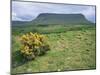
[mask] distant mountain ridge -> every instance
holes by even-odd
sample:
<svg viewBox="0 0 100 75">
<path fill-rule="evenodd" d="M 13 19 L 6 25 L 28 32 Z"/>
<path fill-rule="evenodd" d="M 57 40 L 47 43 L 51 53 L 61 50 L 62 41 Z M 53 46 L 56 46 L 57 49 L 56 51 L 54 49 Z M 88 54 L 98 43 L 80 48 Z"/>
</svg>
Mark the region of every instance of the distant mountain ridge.
<svg viewBox="0 0 100 75">
<path fill-rule="evenodd" d="M 54 24 L 52 25 L 57 24 L 55 25 L 60 24 L 58 25 L 63 24 L 87 24 L 92 23 L 86 19 L 84 15 L 80 14 L 62 14 L 48 13 L 42 13 L 40 14 L 36 17 L 37 18 L 27 23 L 25 22 L 11 22 L 14 24 L 29 24 L 33 25 L 31 24 L 35 25 L 33 24 L 38 25 L 48 25 L 52 24 Z"/>
<path fill-rule="evenodd" d="M 12 25 L 23 25 L 29 22 L 25 21 L 12 21 Z"/>
</svg>

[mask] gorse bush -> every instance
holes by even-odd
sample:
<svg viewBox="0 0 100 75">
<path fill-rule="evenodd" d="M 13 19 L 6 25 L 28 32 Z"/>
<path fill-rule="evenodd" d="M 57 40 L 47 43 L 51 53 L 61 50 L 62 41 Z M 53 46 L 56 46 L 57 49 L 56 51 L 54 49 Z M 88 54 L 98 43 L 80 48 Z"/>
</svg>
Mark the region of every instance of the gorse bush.
<svg viewBox="0 0 100 75">
<path fill-rule="evenodd" d="M 20 51 L 23 56 L 28 59 L 33 59 L 37 56 L 42 55 L 46 53 L 46 51 L 50 50 L 49 43 L 48 45 L 46 36 L 36 33 L 33 34 L 32 32 L 29 33 L 21 36 L 21 46 L 22 44 Z"/>
</svg>

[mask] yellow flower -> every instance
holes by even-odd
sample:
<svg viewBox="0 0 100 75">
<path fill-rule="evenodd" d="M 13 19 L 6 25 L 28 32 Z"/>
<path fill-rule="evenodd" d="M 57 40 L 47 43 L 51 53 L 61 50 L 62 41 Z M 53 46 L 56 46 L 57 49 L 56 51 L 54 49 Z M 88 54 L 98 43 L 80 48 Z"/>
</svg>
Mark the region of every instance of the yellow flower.
<svg viewBox="0 0 100 75">
<path fill-rule="evenodd" d="M 37 53 L 35 53 L 36 51 L 35 51 L 36 49 L 38 53 L 38 54 L 41 54 L 41 52 L 44 52 L 40 50 L 43 50 L 41 49 L 43 45 L 44 46 L 47 46 L 45 42 L 46 41 L 46 37 L 43 35 L 37 34 L 39 33 L 34 33 L 34 35 L 31 31 L 30 33 L 25 34 L 21 36 L 22 47 L 21 48 L 21 52 L 25 57 L 30 56 L 32 57 L 36 55 L 34 54 L 37 54 Z M 48 49 L 46 48 L 44 48 L 44 50 L 47 51 L 45 49 Z"/>
</svg>

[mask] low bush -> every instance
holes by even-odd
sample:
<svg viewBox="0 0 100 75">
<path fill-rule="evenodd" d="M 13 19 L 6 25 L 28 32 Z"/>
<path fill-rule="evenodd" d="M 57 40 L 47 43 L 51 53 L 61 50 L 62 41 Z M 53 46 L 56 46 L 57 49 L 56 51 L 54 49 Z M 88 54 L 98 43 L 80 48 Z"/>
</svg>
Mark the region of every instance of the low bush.
<svg viewBox="0 0 100 75">
<path fill-rule="evenodd" d="M 22 55 L 26 58 L 32 60 L 30 59 L 34 59 L 37 55 L 38 56 L 42 55 L 46 53 L 46 51 L 50 50 L 49 44 L 47 42 L 47 37 L 43 35 L 36 33 L 33 34 L 31 31 L 30 33 L 28 33 L 24 35 L 22 35 L 20 40 L 21 42 L 21 46 L 22 44 L 20 51 Z"/>
</svg>

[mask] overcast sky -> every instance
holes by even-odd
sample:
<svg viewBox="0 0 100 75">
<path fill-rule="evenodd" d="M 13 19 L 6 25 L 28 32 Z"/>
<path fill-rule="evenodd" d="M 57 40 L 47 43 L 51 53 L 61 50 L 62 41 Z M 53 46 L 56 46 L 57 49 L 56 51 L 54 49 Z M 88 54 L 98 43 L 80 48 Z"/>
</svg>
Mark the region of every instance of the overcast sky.
<svg viewBox="0 0 100 75">
<path fill-rule="evenodd" d="M 70 13 L 74 14 L 78 14 L 81 13 L 82 14 L 90 21 L 95 22 L 95 6 L 89 6 L 75 5 L 61 4 L 54 4 L 42 3 L 28 2 L 22 2 L 12 1 L 12 20 L 15 21 L 30 21 L 34 19 L 41 13 L 53 13 L 68 14 L 72 14 Z"/>
</svg>

